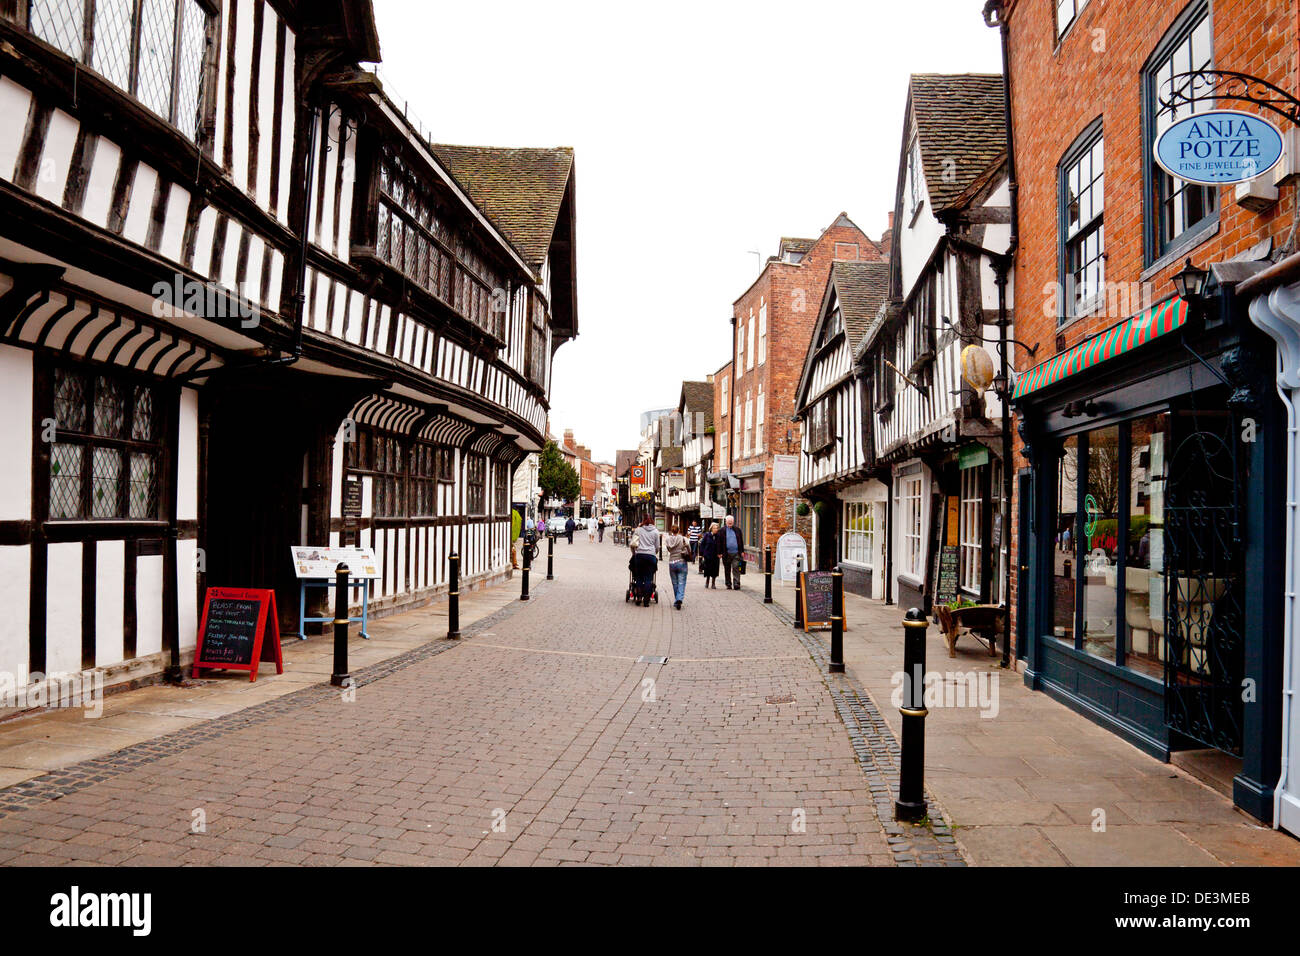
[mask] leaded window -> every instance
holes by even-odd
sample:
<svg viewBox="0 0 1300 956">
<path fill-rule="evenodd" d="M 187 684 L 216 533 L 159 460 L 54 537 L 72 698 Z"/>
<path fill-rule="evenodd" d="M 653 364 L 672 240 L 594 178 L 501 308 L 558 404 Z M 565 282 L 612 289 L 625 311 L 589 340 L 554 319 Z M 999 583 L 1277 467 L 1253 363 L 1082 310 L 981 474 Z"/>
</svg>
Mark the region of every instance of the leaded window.
<svg viewBox="0 0 1300 956">
<path fill-rule="evenodd" d="M 467 512 L 472 515 L 481 515 L 486 513 L 486 460 L 484 456 L 470 453 L 466 458 L 466 500 Z"/>
<path fill-rule="evenodd" d="M 493 513 L 499 516 L 509 514 L 510 509 L 509 492 L 509 466 L 504 463 L 498 462 L 493 464 Z"/>
<path fill-rule="evenodd" d="M 30 0 L 27 20 L 31 33 L 89 67 L 177 127 L 190 139 L 196 141 L 204 113 L 203 77 L 213 17 L 195 0 Z"/>
<path fill-rule="evenodd" d="M 503 278 L 469 241 L 425 182 L 395 152 L 385 152 L 379 163 L 379 199 L 376 232 L 376 253 L 378 257 L 451 307 L 478 328 L 500 340 L 505 340 L 509 291 Z"/>
<path fill-rule="evenodd" d="M 52 415 L 55 432 L 50 456 L 48 519 L 53 520 L 122 520 L 153 521 L 162 519 L 160 480 L 162 453 L 157 397 L 154 386 L 112 375 L 58 367 L 53 372 Z"/>
</svg>

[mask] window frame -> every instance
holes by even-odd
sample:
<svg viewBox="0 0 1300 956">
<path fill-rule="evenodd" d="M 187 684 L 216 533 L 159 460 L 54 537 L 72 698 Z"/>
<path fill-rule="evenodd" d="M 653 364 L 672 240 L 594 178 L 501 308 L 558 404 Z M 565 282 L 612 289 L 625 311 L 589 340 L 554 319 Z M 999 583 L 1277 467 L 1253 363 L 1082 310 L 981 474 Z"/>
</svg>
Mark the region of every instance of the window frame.
<svg viewBox="0 0 1300 956">
<path fill-rule="evenodd" d="M 168 383 L 123 368 L 60 359 L 43 363 L 38 372 L 38 404 L 42 420 L 54 422 L 53 440 L 47 444 L 48 454 L 39 455 L 44 465 L 44 495 L 42 522 L 84 526 L 114 524 L 156 525 L 167 522 L 173 455 L 167 445 L 172 426 L 171 408 L 178 397 Z M 82 448 L 78 492 L 80 514 L 72 516 L 53 516 L 54 449 L 60 445 L 75 445 Z M 96 449 L 116 450 L 120 455 L 117 496 L 118 500 L 114 515 L 95 516 L 92 497 L 95 486 L 94 453 Z M 123 418 L 120 436 L 96 434 L 94 421 L 99 380 L 112 380 L 124 391 Z M 58 394 L 57 379 L 62 371 L 83 378 L 82 412 L 85 417 L 85 429 L 79 430 L 59 426 L 57 415 Z M 154 507 L 151 516 L 136 517 L 131 514 L 131 463 L 133 455 L 150 454 L 154 461 L 152 474 Z M 151 437 L 145 440 L 134 437 L 136 405 L 135 389 L 147 388 L 151 395 Z"/>
<path fill-rule="evenodd" d="M 1058 41 L 1064 36 L 1078 19 L 1080 14 L 1088 4 L 1089 0 L 1053 0 L 1053 15 L 1055 27 L 1055 35 Z M 1060 10 L 1068 4 L 1072 7 L 1071 16 L 1062 24 L 1060 17 Z"/>
<path fill-rule="evenodd" d="M 985 464 L 960 470 L 959 476 L 959 529 L 958 533 L 959 561 L 959 586 L 961 590 L 978 596 L 982 594 L 983 574 L 984 497 L 983 493 Z"/>
<path fill-rule="evenodd" d="M 1206 24 L 1210 49 L 1207 67 L 1214 68 L 1214 22 L 1211 0 L 1192 0 L 1170 26 L 1141 68 L 1143 157 L 1143 214 L 1144 266 L 1146 270 L 1156 270 L 1175 260 L 1216 232 L 1219 226 L 1222 207 L 1219 187 L 1185 183 L 1173 193 L 1180 196 L 1190 190 L 1203 190 L 1207 208 L 1213 207 L 1167 242 L 1163 239 L 1165 198 L 1157 194 L 1171 177 L 1155 162 L 1153 151 L 1157 133 L 1157 120 L 1160 85 L 1159 70 L 1169 58 L 1191 39 L 1203 20 Z M 1215 109 L 1215 99 L 1211 96 L 1203 99 L 1201 109 Z"/>
<path fill-rule="evenodd" d="M 874 557 L 875 549 L 874 508 L 875 503 L 870 501 L 844 501 L 842 510 L 844 534 L 841 555 L 843 561 L 875 570 Z M 856 519 L 866 519 L 868 526 L 864 529 L 854 529 L 851 523 Z"/>
<path fill-rule="evenodd" d="M 211 156 L 213 147 L 212 125 L 214 121 L 216 101 L 213 71 L 218 55 L 219 11 L 210 0 L 171 0 L 173 12 L 170 65 L 168 84 L 169 103 L 166 115 L 159 113 L 140 95 L 141 63 L 140 49 L 143 43 L 144 23 L 143 6 L 148 0 L 130 0 L 129 26 L 130 49 L 126 52 L 127 86 L 122 86 L 95 66 L 94 54 L 97 36 L 95 20 L 97 0 L 22 0 L 23 25 L 32 37 L 67 56 L 137 103 L 144 109 L 176 130 L 187 140 L 200 146 L 205 155 Z M 197 100 L 192 133 L 180 122 L 181 58 L 185 50 L 178 42 L 184 36 L 185 10 L 191 4 L 203 19 L 203 37 L 194 84 Z M 80 50 L 75 54 L 37 32 L 33 20 L 33 6 L 69 8 L 78 4 L 81 8 Z"/>
<path fill-rule="evenodd" d="M 462 467 L 464 478 L 466 514 L 472 516 L 485 516 L 488 512 L 487 459 L 485 455 L 474 453 L 465 453 Z M 477 482 L 474 471 L 481 469 Z"/>
<path fill-rule="evenodd" d="M 1087 125 L 1063 155 L 1057 166 L 1058 230 L 1058 329 L 1091 314 L 1106 301 L 1105 186 L 1105 134 L 1103 118 L 1099 116 Z M 1088 190 L 1093 191 L 1100 179 L 1102 202 L 1101 210 L 1093 213 L 1086 223 L 1081 221 L 1075 235 L 1069 236 L 1069 174 L 1099 143 L 1102 148 L 1102 171 L 1100 177 L 1094 175 L 1090 180 Z M 1101 262 L 1101 284 L 1095 295 L 1075 308 L 1076 296 L 1072 293 L 1073 285 L 1070 255 L 1073 246 L 1080 245 L 1093 234 L 1099 234 L 1099 250 L 1096 260 Z"/>
</svg>

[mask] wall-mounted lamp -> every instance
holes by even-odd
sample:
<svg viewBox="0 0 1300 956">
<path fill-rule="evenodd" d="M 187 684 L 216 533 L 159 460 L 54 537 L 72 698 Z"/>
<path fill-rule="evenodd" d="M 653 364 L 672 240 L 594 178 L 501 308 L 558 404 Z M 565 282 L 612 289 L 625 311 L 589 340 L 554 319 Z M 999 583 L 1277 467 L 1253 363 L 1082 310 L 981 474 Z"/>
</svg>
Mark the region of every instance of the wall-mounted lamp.
<svg viewBox="0 0 1300 956">
<path fill-rule="evenodd" d="M 1180 297 L 1192 304 L 1199 303 L 1203 296 L 1207 280 L 1209 275 L 1208 271 L 1195 267 L 1189 256 L 1185 261 L 1185 267 L 1171 278 L 1177 292 Z"/>
</svg>

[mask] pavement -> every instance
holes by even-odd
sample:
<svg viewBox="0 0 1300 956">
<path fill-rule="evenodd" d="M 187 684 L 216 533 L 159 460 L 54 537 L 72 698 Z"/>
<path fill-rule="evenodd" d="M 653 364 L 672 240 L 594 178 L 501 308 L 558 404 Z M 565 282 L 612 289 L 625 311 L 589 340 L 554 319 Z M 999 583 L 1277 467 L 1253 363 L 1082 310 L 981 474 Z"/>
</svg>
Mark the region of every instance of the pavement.
<svg viewBox="0 0 1300 956">
<path fill-rule="evenodd" d="M 1178 767 L 1153 758 L 1041 692 L 1030 691 L 1024 684 L 1023 663 L 1015 670 L 1000 668 L 1000 659 L 968 635 L 960 638 L 952 659 L 936 625 L 927 630 L 927 672 L 937 676 L 926 724 L 926 786 L 940 804 L 961 846 L 976 865 L 1131 866 L 1300 865 L 1300 840 L 1265 826 L 1233 807 L 1230 799 Z M 890 702 L 902 667 L 902 608 L 846 593 L 845 666 L 877 703 L 893 735 L 900 734 L 901 718 Z M 774 602 L 792 617 L 794 589 L 774 587 Z"/>
<path fill-rule="evenodd" d="M 448 641 L 445 603 L 371 622 L 371 641 L 350 640 L 352 687 L 331 688 L 332 650 L 328 636 L 285 644 L 285 674 L 217 674 L 183 687 L 159 685 L 107 697 L 98 720 L 67 708 L 0 722 L 0 865 L 200 865 L 649 865 L 1300 864 L 1300 842 L 1252 823 L 1218 794 L 1172 766 L 1154 760 L 1024 684 L 971 642 L 951 661 L 933 628 L 928 638 L 931 670 L 977 675 L 975 706 L 930 708 L 927 745 L 928 818 L 920 827 L 894 823 L 899 723 L 890 699 L 901 652 L 900 609 L 847 596 L 846 675 L 828 674 L 826 636 L 792 629 L 793 590 L 776 587 L 774 605 L 761 603 L 762 575 L 749 574 L 743 591 L 705 590 L 692 573 L 683 610 L 673 610 L 666 567 L 659 572 L 660 603 L 643 609 L 626 602 L 626 550 L 576 537 L 573 546 L 557 541 L 554 581 L 535 569 L 530 602 L 518 601 L 518 580 L 461 596 L 462 639 Z"/>
</svg>

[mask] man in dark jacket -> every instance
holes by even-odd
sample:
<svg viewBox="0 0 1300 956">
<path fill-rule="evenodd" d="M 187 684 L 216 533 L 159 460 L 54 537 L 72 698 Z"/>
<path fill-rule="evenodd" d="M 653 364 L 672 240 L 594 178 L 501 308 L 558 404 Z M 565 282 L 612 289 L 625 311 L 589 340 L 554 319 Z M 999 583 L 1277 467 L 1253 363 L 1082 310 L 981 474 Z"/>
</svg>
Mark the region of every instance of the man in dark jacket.
<svg viewBox="0 0 1300 956">
<path fill-rule="evenodd" d="M 565 526 L 565 531 L 568 543 L 572 546 L 574 532 L 576 528 L 576 524 L 574 519 L 571 514 L 566 521 Z"/>
<path fill-rule="evenodd" d="M 734 516 L 728 515 L 722 528 L 717 533 L 717 551 L 724 568 L 726 588 L 739 590 L 741 586 L 740 566 L 743 562 L 744 542 L 742 531 L 735 523 Z"/>
</svg>

